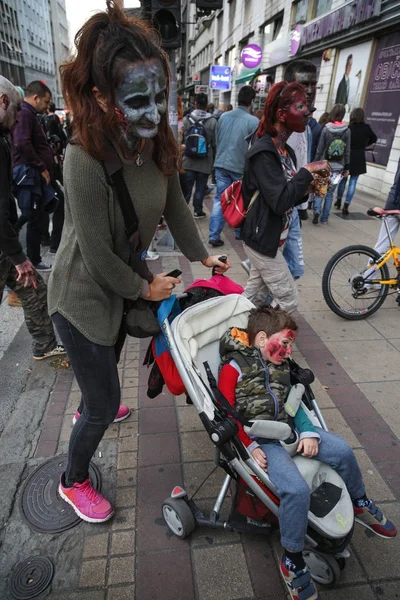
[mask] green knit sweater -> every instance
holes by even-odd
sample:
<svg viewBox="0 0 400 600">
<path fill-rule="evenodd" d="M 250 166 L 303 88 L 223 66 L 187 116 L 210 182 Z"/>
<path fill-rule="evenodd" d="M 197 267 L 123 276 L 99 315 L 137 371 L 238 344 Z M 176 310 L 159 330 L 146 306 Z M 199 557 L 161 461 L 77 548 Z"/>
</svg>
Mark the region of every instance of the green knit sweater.
<svg viewBox="0 0 400 600">
<path fill-rule="evenodd" d="M 58 311 L 89 340 L 100 345 L 112 346 L 116 341 L 123 314 L 123 298 L 136 299 L 140 294 L 144 282 L 128 265 L 129 247 L 124 227 L 124 222 L 117 198 L 108 184 L 101 164 L 77 145 L 68 146 L 64 166 L 65 204 L 65 219 L 62 238 L 49 281 L 48 300 L 50 316 Z M 134 164 L 124 165 L 124 177 L 132 198 L 139 221 L 139 229 L 143 247 L 148 249 L 160 218 L 164 215 L 177 245 L 190 261 L 203 261 L 208 254 L 200 238 L 195 224 L 181 191 L 177 174 L 167 177 L 159 170 L 148 151 L 144 156 L 144 164 L 139 167 Z"/>
</svg>

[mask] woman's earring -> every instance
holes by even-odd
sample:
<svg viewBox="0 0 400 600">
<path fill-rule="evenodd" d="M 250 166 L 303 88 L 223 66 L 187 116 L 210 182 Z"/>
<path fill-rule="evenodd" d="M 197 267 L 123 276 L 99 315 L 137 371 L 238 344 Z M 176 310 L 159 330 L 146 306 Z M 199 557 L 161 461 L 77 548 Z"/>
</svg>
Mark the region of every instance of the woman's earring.
<svg viewBox="0 0 400 600">
<path fill-rule="evenodd" d="M 115 107 L 114 110 L 118 123 L 122 126 L 125 131 L 128 131 L 130 128 L 129 124 L 126 118 L 119 107 Z"/>
</svg>

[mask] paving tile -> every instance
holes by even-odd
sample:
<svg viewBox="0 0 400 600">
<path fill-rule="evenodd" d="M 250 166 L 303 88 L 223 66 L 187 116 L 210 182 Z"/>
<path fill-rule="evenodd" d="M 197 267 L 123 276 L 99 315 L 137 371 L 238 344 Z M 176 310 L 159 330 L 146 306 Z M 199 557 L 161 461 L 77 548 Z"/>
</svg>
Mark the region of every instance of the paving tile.
<svg viewBox="0 0 400 600">
<path fill-rule="evenodd" d="M 208 435 L 205 431 L 198 431 L 200 432 L 181 433 L 181 445 L 183 462 L 212 460 L 214 456 L 214 447 Z"/>
<path fill-rule="evenodd" d="M 204 547 L 208 547 L 216 545 L 241 543 L 241 538 L 240 534 L 222 529 L 215 529 L 211 527 L 201 526 L 203 527 L 197 527 L 190 537 L 190 544 L 192 548 Z M 196 494 L 195 500 L 196 504 L 205 516 L 208 517 L 213 509 L 215 502 L 215 497 L 206 499 L 198 499 Z M 231 505 L 231 498 L 227 497 L 221 509 L 219 518 L 222 520 L 227 520 L 229 516 Z"/>
<path fill-rule="evenodd" d="M 112 527 L 113 531 L 123 530 L 130 529 L 134 528 L 136 523 L 136 508 L 117 508 L 116 513 L 112 521 Z"/>
<path fill-rule="evenodd" d="M 138 398 L 138 389 L 134 387 L 122 387 L 121 392 L 121 402 L 123 403 L 127 403 L 125 402 L 127 399 L 131 399 Z"/>
<path fill-rule="evenodd" d="M 325 589 L 322 591 L 324 600 L 375 600 L 375 596 L 371 587 L 366 585 L 361 586 L 340 588 L 335 587 L 334 589 Z M 322 587 L 320 585 L 320 590 Z"/>
<path fill-rule="evenodd" d="M 372 584 L 372 588 L 375 592 L 377 598 L 384 600 L 392 600 L 400 598 L 399 582 L 398 580 L 393 582 L 380 582 L 376 584 Z"/>
<path fill-rule="evenodd" d="M 129 388 L 137 388 L 137 387 L 139 384 L 139 379 L 136 375 L 136 377 L 123 377 L 122 382 L 122 386 L 124 389 Z"/>
<path fill-rule="evenodd" d="M 174 396 L 169 392 L 167 390 L 166 386 L 164 386 L 164 391 L 155 398 L 148 398 L 145 388 L 141 387 L 139 395 L 139 403 L 141 408 L 151 408 L 167 406 L 168 407 L 174 407 Z"/>
<path fill-rule="evenodd" d="M 137 451 L 138 447 L 138 436 L 134 434 L 133 433 L 131 437 L 126 436 L 119 439 L 119 452 L 124 452 Z"/>
<path fill-rule="evenodd" d="M 100 559 L 96 560 L 83 561 L 81 571 L 79 584 L 81 588 L 89 587 L 90 588 L 103 586 L 105 583 L 105 577 L 107 561 L 106 559 Z"/>
<path fill-rule="evenodd" d="M 204 428 L 197 412 L 194 406 L 187 406 L 178 407 L 177 410 L 178 420 L 179 426 L 179 430 L 183 432 L 194 431 L 204 431 Z"/>
<path fill-rule="evenodd" d="M 135 585 L 127 585 L 129 586 L 108 587 L 107 600 L 133 600 L 135 596 Z"/>
<path fill-rule="evenodd" d="M 330 341 L 337 341 L 372 340 L 383 339 L 383 336 L 372 326 L 366 321 L 345 321 L 326 308 L 325 311 L 312 312 L 302 311 L 302 315 L 308 322 L 323 342 Z"/>
<path fill-rule="evenodd" d="M 182 485 L 182 468 L 180 464 L 166 464 L 162 466 L 140 467 L 138 471 L 138 504 L 145 504 L 149 502 L 161 504 L 171 493 L 173 488 L 177 485 Z"/>
<path fill-rule="evenodd" d="M 200 548 L 192 550 L 193 562 L 195 571 L 198 590 L 198 596 L 199 600 L 236 600 L 253 597 L 253 591 L 244 553 L 240 544 L 230 545 L 217 546 L 209 548 Z"/>
<path fill-rule="evenodd" d="M 108 440 L 113 439 L 117 439 L 119 435 L 119 424 L 115 423 L 116 424 L 111 424 L 105 432 L 102 439 Z"/>
<path fill-rule="evenodd" d="M 397 373 L 397 367 L 400 361 L 400 352 L 393 349 L 393 347 L 386 340 L 364 341 L 350 341 L 344 342 L 325 342 L 332 353 L 355 383 L 369 382 L 376 381 L 393 380 L 394 373 Z M 381 356 L 385 356 L 385 361 L 376 359 Z"/>
<path fill-rule="evenodd" d="M 202 498 L 210 498 L 215 497 L 218 495 L 226 475 L 224 471 L 220 468 L 217 468 L 214 472 L 215 466 L 214 462 L 208 461 L 204 462 L 188 463 L 183 465 L 184 479 L 184 487 L 190 497 L 197 490 L 195 497 L 196 501 Z M 203 482 L 206 483 L 200 487 Z"/>
<path fill-rule="evenodd" d="M 136 487 L 129 486 L 131 487 L 121 487 L 117 488 L 116 495 L 116 506 L 119 508 L 133 507 L 136 506 Z"/>
<path fill-rule="evenodd" d="M 180 549 L 167 552 L 169 553 L 161 552 L 154 554 L 139 554 L 137 560 L 137 571 L 136 598 L 142 600 L 194 600 L 195 597 L 191 563 L 188 548 Z"/>
<path fill-rule="evenodd" d="M 102 533 L 102 534 L 86 536 L 84 542 L 83 558 L 91 558 L 98 557 L 107 556 L 108 550 L 108 543 L 109 533 Z"/>
<path fill-rule="evenodd" d="M 63 415 L 58 415 L 60 416 L 47 416 L 44 423 L 43 427 L 46 428 L 57 428 L 60 430 L 62 425 L 63 419 Z"/>
<path fill-rule="evenodd" d="M 285 591 L 280 576 L 269 539 L 261 536 L 245 536 L 243 538 L 243 546 L 250 575 L 254 591 L 257 598 L 260 596 L 269 597 L 274 596 Z"/>
<path fill-rule="evenodd" d="M 376 410 L 386 422 L 396 436 L 400 439 L 400 422 L 399 399 L 399 382 L 375 382 L 373 383 L 363 383 L 358 386 Z"/>
<path fill-rule="evenodd" d="M 110 557 L 109 565 L 109 569 L 108 584 L 110 585 L 124 583 L 130 583 L 134 581 L 135 562 L 135 558 L 133 554 L 132 555 L 115 558 Z"/>
<path fill-rule="evenodd" d="M 140 408 L 139 429 L 140 434 L 154 434 L 161 433 L 176 432 L 177 428 L 175 408 L 171 407 L 161 407 L 157 408 Z"/>
<path fill-rule="evenodd" d="M 365 451 L 361 449 L 355 449 L 354 452 L 361 470 L 368 495 L 376 501 L 384 501 L 395 500 L 394 496 L 379 473 L 379 469 L 373 464 Z"/>
<path fill-rule="evenodd" d="M 39 442 L 36 448 L 35 455 L 37 457 L 49 458 L 55 456 L 57 451 L 58 446 L 57 441 L 42 441 L 39 438 Z"/>
<path fill-rule="evenodd" d="M 141 435 L 139 441 L 139 463 L 140 467 L 155 465 L 161 465 L 171 463 L 176 463 L 180 462 L 180 456 L 178 439 L 176 433 L 161 433 L 163 434 Z"/>
<path fill-rule="evenodd" d="M 137 452 L 120 452 L 118 455 L 118 469 L 123 469 L 136 468 L 137 466 Z"/>
<path fill-rule="evenodd" d="M 64 414 L 65 410 L 65 406 L 66 406 L 64 402 L 51 402 L 48 408 L 46 413 L 48 417 L 52 417 L 61 416 Z"/>
<path fill-rule="evenodd" d="M 41 443 L 42 442 L 52 442 L 50 441 L 58 442 L 58 441 L 60 434 L 60 428 L 50 428 L 45 426 L 42 431 L 40 438 Z"/>
<path fill-rule="evenodd" d="M 48 600 L 104 600 L 106 592 L 105 590 L 95 589 L 97 590 L 89 590 L 76 592 L 69 590 L 68 591 L 51 593 L 47 596 Z"/>
<path fill-rule="evenodd" d="M 135 549 L 135 530 L 131 529 L 133 530 L 113 532 L 111 539 L 111 555 L 129 554 L 133 554 Z"/>
<path fill-rule="evenodd" d="M 348 442 L 351 447 L 356 448 L 362 446 L 361 441 L 355 436 L 350 427 L 349 427 L 338 409 L 325 409 L 323 412 L 323 416 L 326 422 L 328 429 L 333 433 L 337 434 L 341 436 Z"/>
<path fill-rule="evenodd" d="M 121 469 L 117 471 L 117 487 L 135 486 L 136 484 L 137 470 L 132 468 L 127 469 Z"/>
<path fill-rule="evenodd" d="M 180 539 L 171 532 L 167 526 L 162 516 L 162 512 L 161 503 L 140 505 L 137 510 L 137 534 L 136 553 L 153 552 L 170 549 L 180 549 L 189 545 L 188 539 Z"/>
</svg>

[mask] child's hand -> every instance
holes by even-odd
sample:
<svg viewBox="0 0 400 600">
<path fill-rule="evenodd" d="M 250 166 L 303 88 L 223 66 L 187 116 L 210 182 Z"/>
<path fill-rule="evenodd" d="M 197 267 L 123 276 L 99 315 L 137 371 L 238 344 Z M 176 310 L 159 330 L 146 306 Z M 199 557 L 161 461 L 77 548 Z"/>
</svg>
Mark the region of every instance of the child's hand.
<svg viewBox="0 0 400 600">
<path fill-rule="evenodd" d="M 251 453 L 253 457 L 257 463 L 262 469 L 266 471 L 267 469 L 267 459 L 266 455 L 263 450 L 259 447 L 255 448 Z"/>
<path fill-rule="evenodd" d="M 312 458 L 318 455 L 318 438 L 303 438 L 299 443 L 297 450 L 297 454 L 302 452 L 302 456 L 309 458 Z"/>
</svg>

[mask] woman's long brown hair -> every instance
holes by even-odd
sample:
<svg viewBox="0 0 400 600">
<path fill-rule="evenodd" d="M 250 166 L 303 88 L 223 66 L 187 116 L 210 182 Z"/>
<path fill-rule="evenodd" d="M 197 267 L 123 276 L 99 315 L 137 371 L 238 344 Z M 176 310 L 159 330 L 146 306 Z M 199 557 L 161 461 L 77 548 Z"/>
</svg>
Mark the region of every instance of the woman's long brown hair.
<svg viewBox="0 0 400 600">
<path fill-rule="evenodd" d="M 99 160 L 103 158 L 104 139 L 111 136 L 119 127 L 115 112 L 115 92 L 120 84 L 124 67 L 142 61 L 157 59 L 161 61 L 167 80 L 167 97 L 169 94 L 170 74 L 167 56 L 161 48 L 159 34 L 144 21 L 133 18 L 124 13 L 112 0 L 106 0 L 107 11 L 97 13 L 87 21 L 75 36 L 76 55 L 60 67 L 64 97 L 73 116 L 73 140 L 80 144 L 90 155 Z M 179 169 L 180 159 L 180 151 L 169 124 L 167 115 L 163 115 L 154 142 L 153 158 L 160 170 L 166 175 L 170 175 Z M 105 113 L 98 104 L 93 93 L 93 87 L 97 87 L 106 99 L 109 109 Z"/>
</svg>

